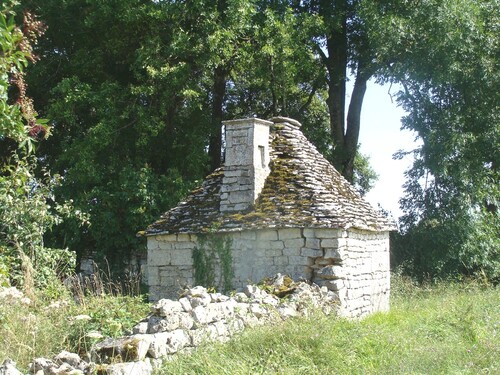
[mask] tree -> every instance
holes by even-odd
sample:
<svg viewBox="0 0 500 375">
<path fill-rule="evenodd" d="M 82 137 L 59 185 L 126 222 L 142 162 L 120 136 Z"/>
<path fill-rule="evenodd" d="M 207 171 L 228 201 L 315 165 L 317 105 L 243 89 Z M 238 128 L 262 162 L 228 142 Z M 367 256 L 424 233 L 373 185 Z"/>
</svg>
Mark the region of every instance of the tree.
<svg viewBox="0 0 500 375">
<path fill-rule="evenodd" d="M 354 0 L 311 0 L 302 2 L 289 2 L 294 10 L 301 18 L 309 34 L 308 44 L 312 46 L 322 65 L 327 89 L 326 103 L 328 107 L 330 135 L 333 146 L 332 155 L 333 163 L 348 181 L 354 182 L 355 159 L 357 153 L 360 128 L 360 116 L 367 82 L 377 70 L 370 43 L 366 33 L 366 22 L 359 10 L 361 2 Z M 355 79 L 347 114 L 345 110 L 346 104 L 348 73 L 352 74 Z"/>
<path fill-rule="evenodd" d="M 46 121 L 38 118 L 31 99 L 26 95 L 26 87 L 23 71 L 27 64 L 36 60 L 31 47 L 44 30 L 43 24 L 35 19 L 28 11 L 23 14 L 23 31 L 16 27 L 14 19 L 13 2 L 9 2 L 0 7 L 0 45 L 2 53 L 0 55 L 0 142 L 3 146 L 0 168 L 0 285 L 11 284 L 24 287 L 26 293 L 33 293 L 33 286 L 46 286 L 60 276 L 71 272 L 73 254 L 66 250 L 45 248 L 43 238 L 45 233 L 60 220 L 62 214 L 72 213 L 70 205 L 49 205 L 57 181 L 48 175 L 43 179 L 35 178 L 36 160 L 32 156 L 35 143 L 45 138 L 49 132 Z"/>
<path fill-rule="evenodd" d="M 178 12 L 161 12 L 161 5 L 142 0 L 95 2 L 77 0 L 67 1 L 52 0 L 40 4 L 36 2 L 32 4 L 48 26 L 47 36 L 37 47 L 44 59 L 29 71 L 29 81 L 35 101 L 40 103 L 40 111 L 52 119 L 53 137 L 37 151 L 51 171 L 62 175 L 62 183 L 56 192 L 60 199 L 72 199 L 76 208 L 89 216 L 90 226 L 81 229 L 75 219 L 66 220 L 57 227 L 48 241 L 55 246 L 67 246 L 76 251 L 79 257 L 92 256 L 102 266 L 107 259 L 112 272 L 123 274 L 135 255 L 143 248 L 143 239 L 137 238 L 136 233 L 143 229 L 165 209 L 175 204 L 196 179 L 202 177 L 207 165 L 207 157 L 204 151 L 206 140 L 201 136 L 207 129 L 198 128 L 192 118 L 201 112 L 197 107 L 187 105 L 183 92 L 192 92 L 191 68 L 179 62 L 174 68 L 175 73 L 155 71 L 152 61 L 163 47 L 177 48 L 170 44 Z M 158 29 L 158 25 L 170 22 L 174 26 Z"/>
<path fill-rule="evenodd" d="M 327 156 L 332 154 L 332 142 L 328 135 L 328 108 L 326 104 L 326 76 L 317 53 L 310 43 L 311 31 L 316 21 L 294 11 L 287 2 L 228 0 L 167 1 L 131 0 L 122 1 L 54 0 L 39 1 L 24 0 L 25 4 L 32 6 L 48 26 L 46 36 L 36 47 L 43 59 L 28 72 L 30 92 L 40 113 L 52 119 L 53 136 L 38 148 L 38 154 L 45 165 L 62 176 L 62 184 L 56 193 L 64 199 L 73 199 L 76 207 L 88 215 L 91 225 L 83 230 L 69 219 L 60 225 L 50 243 L 72 247 L 80 256 L 92 255 L 102 260 L 107 259 L 116 271 L 123 271 L 130 256 L 143 248 L 143 242 L 134 235 L 176 202 L 190 187 L 220 163 L 221 120 L 246 116 L 268 117 L 281 115 L 299 118 L 307 134 Z"/>
<path fill-rule="evenodd" d="M 498 110 L 499 95 L 498 44 L 499 6 L 497 2 L 486 0 L 474 2 L 468 1 L 426 0 L 416 5 L 411 3 L 391 4 L 382 1 L 379 9 L 370 11 L 378 14 L 381 27 L 371 30 L 371 37 L 384 45 L 386 50 L 379 48 L 379 59 L 386 62 L 382 77 L 401 84 L 403 88 L 396 98 L 408 113 L 403 122 L 403 127 L 417 132 L 424 144 L 414 152 L 415 160 L 413 167 L 407 174 L 406 195 L 400 202 L 405 213 L 401 223 L 404 234 L 402 244 L 414 250 L 406 258 L 417 274 L 446 275 L 460 273 L 474 274 L 479 272 L 495 282 L 500 278 L 500 223 L 498 213 L 500 197 L 500 126 Z"/>
</svg>

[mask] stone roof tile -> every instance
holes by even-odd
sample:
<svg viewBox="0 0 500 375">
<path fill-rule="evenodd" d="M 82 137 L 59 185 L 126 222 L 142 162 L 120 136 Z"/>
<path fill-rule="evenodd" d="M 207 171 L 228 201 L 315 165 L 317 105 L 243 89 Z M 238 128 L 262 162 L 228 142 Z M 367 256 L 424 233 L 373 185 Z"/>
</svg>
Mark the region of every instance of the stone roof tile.
<svg viewBox="0 0 500 375">
<path fill-rule="evenodd" d="M 355 228 L 373 231 L 395 230 L 393 222 L 380 214 L 366 201 L 359 194 L 304 136 L 296 122 L 291 121 L 285 122 L 281 118 L 279 123 L 275 124 L 271 132 L 270 173 L 258 198 L 252 207 L 242 212 L 220 213 L 220 196 L 225 167 L 217 169 L 205 179 L 201 187 L 193 191 L 187 199 L 176 207 L 168 211 L 157 221 L 147 228 L 146 235 L 153 235 L 159 233 L 193 233 L 211 231 L 230 231 L 256 228 L 282 227 Z"/>
</svg>

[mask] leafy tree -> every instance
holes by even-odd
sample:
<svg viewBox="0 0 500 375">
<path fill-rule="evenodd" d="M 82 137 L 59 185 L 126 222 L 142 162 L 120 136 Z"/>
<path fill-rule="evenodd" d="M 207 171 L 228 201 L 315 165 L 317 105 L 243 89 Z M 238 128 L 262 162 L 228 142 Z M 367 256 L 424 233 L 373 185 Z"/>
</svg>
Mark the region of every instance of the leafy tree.
<svg viewBox="0 0 500 375">
<path fill-rule="evenodd" d="M 71 214 L 71 208 L 68 204 L 51 206 L 48 201 L 52 199 L 53 188 L 58 182 L 47 174 L 43 180 L 35 177 L 36 160 L 31 156 L 35 143 L 48 135 L 49 128 L 45 125 L 46 121 L 38 119 L 31 100 L 26 93 L 23 71 L 29 61 L 36 61 L 31 46 L 43 32 L 43 25 L 28 12 L 24 12 L 23 31 L 16 27 L 12 8 L 15 2 L 7 2 L 0 9 L 0 44 L 2 52 L 0 56 L 0 143 L 3 147 L 0 168 L 0 285 L 13 283 L 24 287 L 27 292 L 33 292 L 33 286 L 46 286 L 59 276 L 71 271 L 73 254 L 66 250 L 45 248 L 43 238 L 45 233 L 60 220 L 61 214 Z"/>
<path fill-rule="evenodd" d="M 179 13 L 162 11 L 161 5 L 141 0 L 99 2 L 78 0 L 64 1 L 54 0 L 32 4 L 48 25 L 47 36 L 39 45 L 39 51 L 45 58 L 30 71 L 30 84 L 35 99 L 40 98 L 41 110 L 52 119 L 54 136 L 38 151 L 51 170 L 63 176 L 62 185 L 56 192 L 63 199 L 73 199 L 75 207 L 89 216 L 90 225 L 82 230 L 74 220 L 65 220 L 48 240 L 52 243 L 71 247 L 81 256 L 92 255 L 100 263 L 108 260 L 112 271 L 122 274 L 136 251 L 143 248 L 143 240 L 136 237 L 136 233 L 158 217 L 161 212 L 178 201 L 193 181 L 203 176 L 207 163 L 205 139 L 201 135 L 206 129 L 196 129 L 193 117 L 202 111 L 186 104 L 186 99 L 179 94 L 190 90 L 190 67 L 174 66 L 175 73 L 154 70 L 151 63 L 165 45 L 170 46 L 174 26 L 159 29 L 158 24 L 174 22 Z M 51 77 L 51 90 L 47 92 L 47 77 Z M 163 80 L 162 75 L 173 79 Z"/>
<path fill-rule="evenodd" d="M 82 230 L 73 220 L 65 220 L 49 239 L 51 244 L 71 247 L 80 255 L 93 255 L 102 260 L 107 257 L 115 271 L 123 271 L 130 256 L 144 246 L 135 234 L 177 202 L 193 184 L 220 163 L 220 121 L 224 119 L 246 116 L 268 117 L 282 115 L 298 118 L 303 123 L 305 132 L 325 155 L 332 155 L 333 145 L 328 133 L 328 113 L 325 71 L 309 39 L 317 19 L 297 13 L 287 2 L 228 0 L 167 1 L 131 0 L 92 1 L 88 0 L 47 0 L 43 2 L 24 0 L 25 5 L 32 6 L 48 26 L 46 35 L 36 48 L 44 58 L 29 71 L 29 88 L 40 113 L 52 119 L 53 136 L 38 148 L 38 154 L 45 165 L 62 176 L 62 183 L 56 194 L 64 199 L 73 199 L 75 207 L 89 216 L 91 225 Z"/>
<path fill-rule="evenodd" d="M 401 244 L 413 250 L 406 256 L 408 268 L 419 274 L 438 275 L 452 275 L 459 272 L 469 274 L 480 273 L 497 282 L 500 276 L 500 257 L 499 252 L 500 230 L 498 212 L 500 196 L 500 127 L 498 109 L 499 93 L 498 46 L 499 4 L 495 1 L 484 0 L 473 2 L 469 1 L 427 0 L 415 4 L 408 2 L 397 4 L 380 2 L 376 11 L 381 27 L 372 30 L 372 37 L 384 45 L 385 49 L 379 48 L 379 59 L 385 62 L 384 78 L 401 84 L 404 88 L 398 95 L 398 100 L 408 113 L 403 122 L 403 127 L 417 132 L 424 144 L 414 152 L 415 161 L 412 169 L 407 172 L 406 195 L 401 202 L 405 214 L 401 223 L 405 235 Z"/>
<path fill-rule="evenodd" d="M 379 68 L 374 56 L 371 44 L 366 32 L 367 22 L 362 16 L 360 9 L 362 2 L 355 0 L 311 0 L 300 2 L 290 2 L 290 6 L 299 16 L 302 21 L 302 26 L 308 33 L 308 43 L 315 52 L 323 70 L 322 75 L 315 76 L 316 83 L 326 83 L 327 89 L 325 100 L 328 108 L 330 137 L 333 146 L 332 151 L 332 157 L 334 164 L 349 182 L 354 182 L 355 176 L 355 160 L 357 152 L 360 127 L 360 117 L 367 82 Z M 348 73 L 355 77 L 353 89 L 347 112 L 346 107 Z"/>
</svg>

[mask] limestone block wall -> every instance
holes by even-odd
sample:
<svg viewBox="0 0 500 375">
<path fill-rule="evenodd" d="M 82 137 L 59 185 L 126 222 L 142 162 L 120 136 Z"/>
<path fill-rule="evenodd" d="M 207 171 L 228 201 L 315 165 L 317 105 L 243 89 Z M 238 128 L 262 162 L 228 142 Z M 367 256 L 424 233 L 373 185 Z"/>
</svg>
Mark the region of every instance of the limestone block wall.
<svg viewBox="0 0 500 375">
<path fill-rule="evenodd" d="M 147 263 L 147 275 L 150 297 L 151 300 L 157 300 L 164 297 L 175 297 L 181 289 L 188 285 L 193 285 L 194 281 L 192 251 L 196 245 L 196 236 L 191 234 L 172 234 L 170 235 L 160 235 L 152 237 L 148 237 L 147 244 L 148 248 Z"/>
<path fill-rule="evenodd" d="M 338 238 L 333 238 L 327 229 L 316 229 L 315 234 L 320 240 L 320 244 L 324 255 L 315 259 L 313 282 L 325 287 L 337 293 L 341 302 L 339 314 L 348 317 L 361 317 L 377 311 L 385 311 L 389 310 L 390 281 L 389 232 L 374 232 L 355 230 L 340 231 Z"/>
<path fill-rule="evenodd" d="M 221 193 L 220 211 L 225 212 L 246 210 L 253 203 L 263 188 L 266 179 L 270 172 L 269 165 L 269 129 L 273 122 L 252 118 L 248 119 L 224 121 L 226 145 L 225 151 L 224 174 Z"/>
<path fill-rule="evenodd" d="M 278 273 L 287 274 L 295 280 L 304 279 L 315 283 L 337 293 L 340 300 L 340 315 L 348 317 L 360 317 L 378 311 L 386 311 L 389 307 L 390 281 L 389 246 L 389 232 L 379 233 L 359 230 L 283 228 L 235 232 L 223 234 L 231 237 L 234 275 L 232 283 L 233 288 L 241 288 L 251 282 L 256 282 Z M 196 236 L 192 234 L 178 234 L 176 235 L 159 235 L 148 238 L 148 282 L 150 289 L 150 298 L 154 300 L 176 297 L 181 288 L 195 285 L 192 252 L 196 244 Z"/>
</svg>

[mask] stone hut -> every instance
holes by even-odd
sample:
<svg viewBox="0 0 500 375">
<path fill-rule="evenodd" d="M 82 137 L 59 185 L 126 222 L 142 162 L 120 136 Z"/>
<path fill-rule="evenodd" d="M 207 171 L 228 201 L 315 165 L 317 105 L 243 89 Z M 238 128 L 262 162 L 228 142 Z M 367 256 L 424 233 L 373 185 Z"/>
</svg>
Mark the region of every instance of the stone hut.
<svg viewBox="0 0 500 375">
<path fill-rule="evenodd" d="M 219 282 L 229 275 L 231 287 L 237 288 L 279 273 L 286 274 L 295 279 L 305 279 L 336 292 L 339 298 L 339 314 L 348 317 L 359 317 L 373 312 L 388 310 L 390 289 L 389 232 L 394 229 L 392 222 L 375 211 L 304 136 L 299 122 L 289 118 L 277 117 L 268 121 L 255 118 L 227 121 L 223 123 L 225 130 L 225 160 L 222 167 L 207 176 L 201 187 L 195 190 L 176 207 L 168 211 L 146 230 L 148 254 L 147 263 L 147 276 L 151 300 L 176 297 L 181 287 L 197 284 L 196 271 L 200 274 L 207 265 L 199 263 L 199 255 L 215 268 L 213 280 Z M 225 252 L 215 251 L 213 247 L 223 248 Z"/>
</svg>

